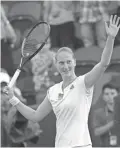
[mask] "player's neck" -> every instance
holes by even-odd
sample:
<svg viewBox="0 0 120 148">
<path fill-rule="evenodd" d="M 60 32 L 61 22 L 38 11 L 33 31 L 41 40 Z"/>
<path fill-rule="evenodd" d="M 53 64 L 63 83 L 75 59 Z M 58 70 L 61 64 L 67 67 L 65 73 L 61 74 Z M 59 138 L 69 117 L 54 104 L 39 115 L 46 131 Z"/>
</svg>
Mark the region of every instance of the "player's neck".
<svg viewBox="0 0 120 148">
<path fill-rule="evenodd" d="M 63 79 L 63 87 L 62 85 L 63 89 L 64 89 L 74 81 L 77 77 L 75 74 L 67 77 L 65 77 Z"/>
</svg>

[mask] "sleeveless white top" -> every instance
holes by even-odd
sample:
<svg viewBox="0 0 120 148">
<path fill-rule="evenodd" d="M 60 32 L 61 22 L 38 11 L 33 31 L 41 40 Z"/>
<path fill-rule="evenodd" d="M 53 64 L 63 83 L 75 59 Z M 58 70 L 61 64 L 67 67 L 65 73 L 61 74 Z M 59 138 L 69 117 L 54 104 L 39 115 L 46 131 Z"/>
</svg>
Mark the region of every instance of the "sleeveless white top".
<svg viewBox="0 0 120 148">
<path fill-rule="evenodd" d="M 51 87 L 48 91 L 48 98 L 52 105 L 54 113 L 55 113 L 56 117 L 56 134 L 55 147 L 67 147 L 82 146 L 91 145 L 91 141 L 88 128 L 88 117 L 92 101 L 93 91 L 94 86 L 88 90 L 88 88 L 87 90 L 84 83 L 84 79 L 85 75 L 77 77 L 77 79 L 64 89 L 64 93 L 63 95 L 62 88 L 62 84 L 63 82 L 58 83 Z"/>
</svg>

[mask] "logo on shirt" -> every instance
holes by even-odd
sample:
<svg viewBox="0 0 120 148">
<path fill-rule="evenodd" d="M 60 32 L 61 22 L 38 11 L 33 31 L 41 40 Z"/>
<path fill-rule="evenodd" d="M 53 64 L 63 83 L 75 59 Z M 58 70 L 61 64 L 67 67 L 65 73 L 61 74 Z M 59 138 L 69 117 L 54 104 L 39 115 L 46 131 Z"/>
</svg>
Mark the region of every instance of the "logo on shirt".
<svg viewBox="0 0 120 148">
<path fill-rule="evenodd" d="M 63 98 L 64 94 L 60 93 L 58 95 L 58 99 L 61 100 Z"/>
<path fill-rule="evenodd" d="M 60 93 L 58 95 L 58 100 L 64 99 L 63 98 L 64 94 Z M 74 89 L 74 85 L 71 85 L 70 90 Z"/>
<path fill-rule="evenodd" d="M 74 85 L 71 85 L 70 89 L 73 89 L 74 87 Z"/>
</svg>

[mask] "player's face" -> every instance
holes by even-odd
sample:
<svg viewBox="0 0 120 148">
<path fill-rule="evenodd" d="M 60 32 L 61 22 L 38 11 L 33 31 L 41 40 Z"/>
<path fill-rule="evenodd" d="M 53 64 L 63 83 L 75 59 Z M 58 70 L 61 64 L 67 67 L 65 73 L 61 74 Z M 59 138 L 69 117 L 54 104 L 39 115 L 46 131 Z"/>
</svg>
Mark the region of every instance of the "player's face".
<svg viewBox="0 0 120 148">
<path fill-rule="evenodd" d="M 74 59 L 72 54 L 64 51 L 61 52 L 57 55 L 56 66 L 58 70 L 62 77 L 63 76 L 68 76 L 66 77 L 71 76 L 74 74 L 76 63 L 75 59 Z"/>
<path fill-rule="evenodd" d="M 114 104 L 114 98 L 118 95 L 118 91 L 117 93 L 116 89 L 107 88 L 104 90 L 103 97 L 104 101 L 108 104 Z"/>
</svg>

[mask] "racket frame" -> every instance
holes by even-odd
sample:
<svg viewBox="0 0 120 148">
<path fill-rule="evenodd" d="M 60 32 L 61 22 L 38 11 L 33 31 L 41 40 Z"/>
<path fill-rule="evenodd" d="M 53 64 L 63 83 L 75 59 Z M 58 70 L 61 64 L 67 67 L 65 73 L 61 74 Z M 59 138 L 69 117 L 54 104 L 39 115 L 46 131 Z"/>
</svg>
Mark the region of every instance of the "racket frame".
<svg viewBox="0 0 120 148">
<path fill-rule="evenodd" d="M 42 21 L 38 23 L 31 28 L 33 29 L 31 29 L 23 40 L 21 50 L 21 54 L 22 52 L 21 57 L 20 64 L 19 65 L 10 82 L 8 85 L 9 88 L 12 88 L 16 81 L 24 65 L 29 61 L 43 48 L 47 41 L 49 37 L 50 33 L 50 25 L 46 22 Z M 41 45 L 33 54 L 26 58 L 23 56 L 23 51 L 25 44 L 26 41 L 29 36 L 34 29 L 35 28 L 39 25 L 41 24 L 46 24 L 48 27 L 48 32 L 46 37 L 44 41 Z M 23 59 L 25 59 L 25 60 L 23 63 Z"/>
</svg>

